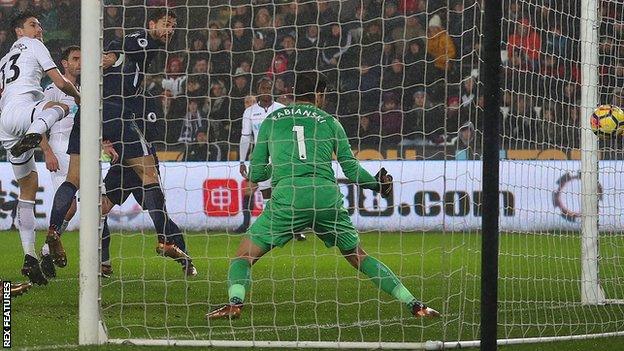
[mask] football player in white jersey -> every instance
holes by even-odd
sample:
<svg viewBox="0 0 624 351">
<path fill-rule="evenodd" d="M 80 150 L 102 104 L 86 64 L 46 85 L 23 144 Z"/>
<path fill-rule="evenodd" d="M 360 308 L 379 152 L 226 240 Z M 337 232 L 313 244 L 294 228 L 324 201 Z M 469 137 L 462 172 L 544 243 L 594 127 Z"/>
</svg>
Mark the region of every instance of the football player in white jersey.
<svg viewBox="0 0 624 351">
<path fill-rule="evenodd" d="M 42 40 L 43 29 L 35 15 L 27 11 L 16 15 L 12 21 L 11 26 L 15 32 L 17 39 L 10 49 L 9 53 L 0 60 L 0 141 L 7 152 L 7 158 L 12 165 L 15 177 L 18 182 L 20 192 L 16 212 L 17 227 L 19 231 L 25 256 L 22 273 L 37 285 L 46 284 L 47 280 L 42 273 L 35 249 L 35 222 L 34 211 L 35 197 L 38 186 L 38 177 L 34 160 L 34 148 L 38 146 L 43 136 L 54 123 L 67 115 L 69 108 L 66 104 L 46 100 L 40 84 L 44 72 L 48 75 L 56 86 L 80 103 L 80 96 L 75 86 L 61 75 Z"/>
<path fill-rule="evenodd" d="M 257 84 L 257 91 L 258 95 L 257 102 L 245 109 L 243 115 L 241 139 L 240 140 L 240 165 L 239 170 L 241 175 L 247 179 L 247 168 L 245 162 L 249 152 L 252 136 L 254 144 L 257 141 L 258 133 L 260 126 L 268 114 L 286 106 L 278 102 L 274 101 L 272 94 L 273 90 L 273 81 L 267 77 L 263 77 Z M 249 182 L 243 197 L 243 223 L 233 231 L 237 233 L 242 233 L 246 231 L 250 224 L 254 201 L 253 196 L 257 187 L 261 191 L 264 203 L 271 198 L 271 179 L 256 184 Z M 303 234 L 297 233 L 296 236 L 298 240 L 306 239 Z"/>
<path fill-rule="evenodd" d="M 59 187 L 66 179 L 69 167 L 70 157 L 67 153 L 68 145 L 76 111 L 78 110 L 78 106 L 75 102 L 74 98 L 63 92 L 55 84 L 51 84 L 43 90 L 47 100 L 65 103 L 69 108 L 69 112 L 67 116 L 56 123 L 50 129 L 48 141 L 49 147 L 44 143 L 40 144 L 44 154 L 47 168 L 50 172 L 55 193 Z M 81 66 L 81 54 L 80 47 L 76 46 L 69 46 L 63 51 L 60 62 L 63 68 L 63 76 L 76 86 L 79 78 Z M 51 257 L 48 244 L 46 242 L 41 251 L 41 267 L 45 276 L 49 278 L 55 276 L 55 269 L 53 261 Z M 60 233 L 64 232 L 76 211 L 76 201 L 75 197 L 70 208 L 66 215 L 62 225 L 59 229 Z"/>
</svg>

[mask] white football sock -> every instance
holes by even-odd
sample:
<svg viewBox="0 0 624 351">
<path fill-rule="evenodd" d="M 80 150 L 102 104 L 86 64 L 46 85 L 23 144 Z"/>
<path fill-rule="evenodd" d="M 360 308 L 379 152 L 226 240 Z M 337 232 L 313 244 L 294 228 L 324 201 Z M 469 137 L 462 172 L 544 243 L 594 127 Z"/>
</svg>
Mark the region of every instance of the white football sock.
<svg viewBox="0 0 624 351">
<path fill-rule="evenodd" d="M 19 199 L 17 205 L 16 218 L 17 226 L 19 231 L 24 253 L 25 255 L 29 255 L 37 259 L 37 255 L 35 251 L 35 223 L 34 208 L 35 202 Z"/>
<path fill-rule="evenodd" d="M 42 256 L 45 256 L 50 254 L 50 252 L 49 247 L 47 243 L 45 243 L 42 247 L 41 252 Z"/>
<path fill-rule="evenodd" d="M 45 109 L 37 115 L 29 128 L 26 134 L 34 133 L 43 134 L 47 132 L 53 124 L 65 116 L 64 110 L 59 106 L 54 106 L 51 108 Z"/>
</svg>

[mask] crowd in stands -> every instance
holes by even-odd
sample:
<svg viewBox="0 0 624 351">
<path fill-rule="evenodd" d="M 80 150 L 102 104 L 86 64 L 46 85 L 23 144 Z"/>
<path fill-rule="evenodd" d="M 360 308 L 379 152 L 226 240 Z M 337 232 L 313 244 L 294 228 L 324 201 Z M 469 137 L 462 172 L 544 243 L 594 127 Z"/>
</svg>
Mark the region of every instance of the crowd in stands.
<svg viewBox="0 0 624 351">
<path fill-rule="evenodd" d="M 230 158 L 239 141 L 243 111 L 253 100 L 257 81 L 264 76 L 273 78 L 275 99 L 285 104 L 292 102 L 292 89 L 295 71 L 320 70 L 332 81 L 326 110 L 340 118 L 355 149 L 405 148 L 444 145 L 461 150 L 470 148 L 472 157 L 478 157 L 484 96 L 480 92 L 479 65 L 482 7 L 481 0 L 329 0 L 325 1 L 155 0 L 106 0 L 103 13 L 104 45 L 134 30 L 145 27 L 145 6 L 168 6 L 176 13 L 179 27 L 167 49 L 159 57 L 146 80 L 146 93 L 158 100 L 164 122 L 158 148 L 164 150 L 183 150 L 187 160 L 222 160 Z M 579 148 L 580 67 L 579 63 L 580 1 L 539 0 L 535 1 L 503 0 L 503 36 L 501 78 L 503 93 L 501 124 L 504 148 Z M 601 103 L 621 103 L 624 80 L 624 24 L 621 5 L 614 1 L 601 1 L 600 57 Z M 39 12 L 46 32 L 44 38 L 53 55 L 69 44 L 79 44 L 79 0 L 15 0 L 13 6 L 0 7 L 0 23 L 8 23 L 12 14 L 29 7 Z M 7 28 L 0 28 L 0 55 L 7 51 L 11 40 Z"/>
</svg>

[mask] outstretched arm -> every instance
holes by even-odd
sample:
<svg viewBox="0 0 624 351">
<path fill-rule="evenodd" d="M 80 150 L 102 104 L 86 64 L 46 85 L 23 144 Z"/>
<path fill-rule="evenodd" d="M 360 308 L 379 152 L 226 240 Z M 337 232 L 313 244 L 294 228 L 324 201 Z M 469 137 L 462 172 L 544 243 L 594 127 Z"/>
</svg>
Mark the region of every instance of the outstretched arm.
<svg viewBox="0 0 624 351">
<path fill-rule="evenodd" d="M 335 130 L 335 152 L 337 156 L 337 159 L 344 173 L 349 180 L 367 189 L 378 191 L 379 189 L 379 183 L 369 172 L 362 168 L 358 160 L 354 156 L 351 149 L 344 129 L 340 123 L 336 120 L 334 122 L 336 127 Z"/>
</svg>

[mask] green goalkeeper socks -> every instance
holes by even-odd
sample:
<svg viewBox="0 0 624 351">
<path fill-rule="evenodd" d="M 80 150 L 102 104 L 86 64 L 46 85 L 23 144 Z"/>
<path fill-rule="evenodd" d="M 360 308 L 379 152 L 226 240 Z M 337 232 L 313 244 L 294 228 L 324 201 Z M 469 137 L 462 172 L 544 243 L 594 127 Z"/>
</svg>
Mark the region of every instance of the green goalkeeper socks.
<svg viewBox="0 0 624 351">
<path fill-rule="evenodd" d="M 230 302 L 238 304 L 244 302 L 246 291 L 249 289 L 251 281 L 251 264 L 245 259 L 237 258 L 231 261 L 228 273 L 228 287 L 229 285 L 228 293 Z"/>
<path fill-rule="evenodd" d="M 409 290 L 401 283 L 396 275 L 386 266 L 381 262 L 373 257 L 368 256 L 361 262 L 360 271 L 369 277 L 375 285 L 383 291 L 393 296 L 404 304 L 409 304 L 415 299 Z"/>
</svg>

